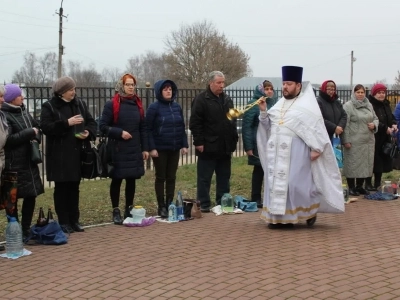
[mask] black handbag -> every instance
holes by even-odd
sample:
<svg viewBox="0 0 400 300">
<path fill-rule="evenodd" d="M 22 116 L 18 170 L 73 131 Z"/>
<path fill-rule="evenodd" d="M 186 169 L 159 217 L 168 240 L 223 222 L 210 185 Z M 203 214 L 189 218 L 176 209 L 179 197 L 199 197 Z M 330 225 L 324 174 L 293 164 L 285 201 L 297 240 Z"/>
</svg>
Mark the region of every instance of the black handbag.
<svg viewBox="0 0 400 300">
<path fill-rule="evenodd" d="M 97 147 L 101 162 L 103 167 L 102 170 L 100 177 L 111 177 L 113 173 L 114 169 L 114 167 L 112 161 L 113 144 L 113 140 L 109 139 L 103 135 L 99 138 L 99 143 Z"/>
<path fill-rule="evenodd" d="M 81 177 L 87 179 L 92 179 L 98 177 L 102 174 L 102 163 L 99 155 L 98 150 L 94 144 L 90 141 L 84 140 L 82 145 L 81 160 Z"/>
<path fill-rule="evenodd" d="M 399 150 L 396 142 L 392 137 L 391 142 L 385 142 L 382 147 L 382 152 L 383 154 L 388 156 L 392 158 L 396 158 L 398 156 L 399 152 Z"/>
<path fill-rule="evenodd" d="M 33 163 L 38 164 L 42 163 L 42 155 L 39 144 L 36 140 L 33 140 L 30 142 L 31 146 L 31 150 L 30 148 L 31 153 L 30 156 L 31 160 Z"/>
<path fill-rule="evenodd" d="M 38 164 L 43 162 L 42 159 L 42 151 L 41 153 L 39 142 L 36 140 L 31 140 L 30 143 L 30 158 L 33 163 Z M 18 120 L 13 114 L 10 114 L 10 116 L 18 125 L 21 129 L 22 130 L 24 130 L 24 128 Z M 41 134 L 39 131 L 39 136 L 41 140 Z"/>
</svg>

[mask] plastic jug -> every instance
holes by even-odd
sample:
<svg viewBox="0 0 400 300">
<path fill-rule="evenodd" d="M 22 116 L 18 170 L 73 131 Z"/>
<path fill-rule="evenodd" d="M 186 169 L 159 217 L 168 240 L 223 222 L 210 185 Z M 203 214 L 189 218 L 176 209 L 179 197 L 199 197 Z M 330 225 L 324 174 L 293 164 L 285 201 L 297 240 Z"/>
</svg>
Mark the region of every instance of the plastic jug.
<svg viewBox="0 0 400 300">
<path fill-rule="evenodd" d="M 382 193 L 388 193 L 393 194 L 393 188 L 391 182 L 392 181 L 385 181 L 383 186 L 382 187 Z"/>
<path fill-rule="evenodd" d="M 131 214 L 133 219 L 133 223 L 137 223 L 137 224 L 141 223 L 144 218 L 145 218 L 146 210 L 141 206 L 134 206 L 132 210 L 131 209 Z"/>
<path fill-rule="evenodd" d="M 234 208 L 234 202 L 233 198 L 230 194 L 226 193 L 222 196 L 221 201 L 221 207 L 223 211 L 228 212 L 233 212 Z"/>
</svg>

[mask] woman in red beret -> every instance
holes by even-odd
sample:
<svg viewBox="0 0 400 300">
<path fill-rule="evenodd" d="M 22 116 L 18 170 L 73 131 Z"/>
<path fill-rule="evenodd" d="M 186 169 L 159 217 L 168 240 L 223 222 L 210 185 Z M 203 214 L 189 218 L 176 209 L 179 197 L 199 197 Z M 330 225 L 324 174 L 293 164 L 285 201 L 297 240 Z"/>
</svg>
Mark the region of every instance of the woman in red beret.
<svg viewBox="0 0 400 300">
<path fill-rule="evenodd" d="M 376 191 L 381 184 L 382 173 L 386 173 L 392 171 L 392 158 L 381 151 L 384 143 L 391 141 L 391 135 L 397 132 L 397 127 L 395 117 L 394 117 L 390 106 L 390 102 L 386 99 L 387 89 L 385 85 L 379 83 L 374 85 L 368 98 L 373 107 L 376 114 L 379 120 L 378 130 L 375 134 L 375 144 L 374 165 L 373 169 L 374 177 L 374 185 L 372 185 L 372 177 L 366 178 L 365 190 Z"/>
</svg>

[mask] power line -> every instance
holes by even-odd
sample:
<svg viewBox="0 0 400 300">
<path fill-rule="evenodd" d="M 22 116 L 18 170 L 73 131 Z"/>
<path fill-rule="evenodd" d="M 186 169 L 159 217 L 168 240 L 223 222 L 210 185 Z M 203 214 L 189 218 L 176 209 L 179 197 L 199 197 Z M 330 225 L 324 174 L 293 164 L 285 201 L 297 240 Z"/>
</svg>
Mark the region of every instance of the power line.
<svg viewBox="0 0 400 300">
<path fill-rule="evenodd" d="M 226 36 L 234 37 L 251 38 L 274 38 L 278 39 L 282 38 L 305 39 L 313 39 L 328 38 L 325 36 L 303 36 L 295 35 L 297 36 L 275 35 L 227 35 Z M 137 27 L 133 28 L 121 27 L 115 27 L 106 25 L 92 24 L 76 22 L 69 22 L 69 24 L 76 25 L 81 25 L 100 28 L 100 27 L 120 30 L 139 31 L 137 30 L 144 31 L 163 33 L 170 33 L 165 31 L 151 30 L 145 28 L 139 29 Z M 383 37 L 387 37 L 400 36 L 400 32 L 395 34 L 386 34 L 364 35 L 356 35 L 342 36 L 344 35 L 329 36 L 329 39 L 336 38 L 340 39 L 351 38 L 364 38 Z M 29 15 L 24 15 L 6 11 L 0 10 L 1 13 L 4 13 L 33 19 L 53 22 L 53 20 L 41 18 L 33 17 Z M 32 26 L 49 27 L 54 28 L 54 26 L 50 26 L 11 21 L 0 19 L 0 21 L 4 21 L 14 23 L 28 25 Z M 84 30 L 73 28 L 68 28 L 71 30 Z"/>
</svg>

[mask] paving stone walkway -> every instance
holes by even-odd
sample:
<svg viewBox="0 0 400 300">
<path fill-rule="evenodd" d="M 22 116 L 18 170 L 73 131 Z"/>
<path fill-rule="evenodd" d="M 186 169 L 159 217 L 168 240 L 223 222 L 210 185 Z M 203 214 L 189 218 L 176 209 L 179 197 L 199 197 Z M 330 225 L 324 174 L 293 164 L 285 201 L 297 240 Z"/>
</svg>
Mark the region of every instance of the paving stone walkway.
<svg viewBox="0 0 400 300">
<path fill-rule="evenodd" d="M 89 228 L 83 233 L 72 233 L 68 244 L 61 246 L 32 245 L 27 247 L 33 254 L 16 260 L 0 258 L 0 299 L 133 299 L 137 300 L 158 299 L 271 299 L 275 300 L 292 299 L 400 299 L 400 200 L 383 202 L 360 199 L 346 206 L 346 213 L 342 215 L 318 215 L 318 220 L 312 229 L 301 223 L 291 230 L 269 230 L 259 216 L 259 212 L 240 215 L 218 216 L 207 214 L 202 219 L 172 224 L 158 222 L 148 227 L 134 228 L 112 225 Z"/>
</svg>

